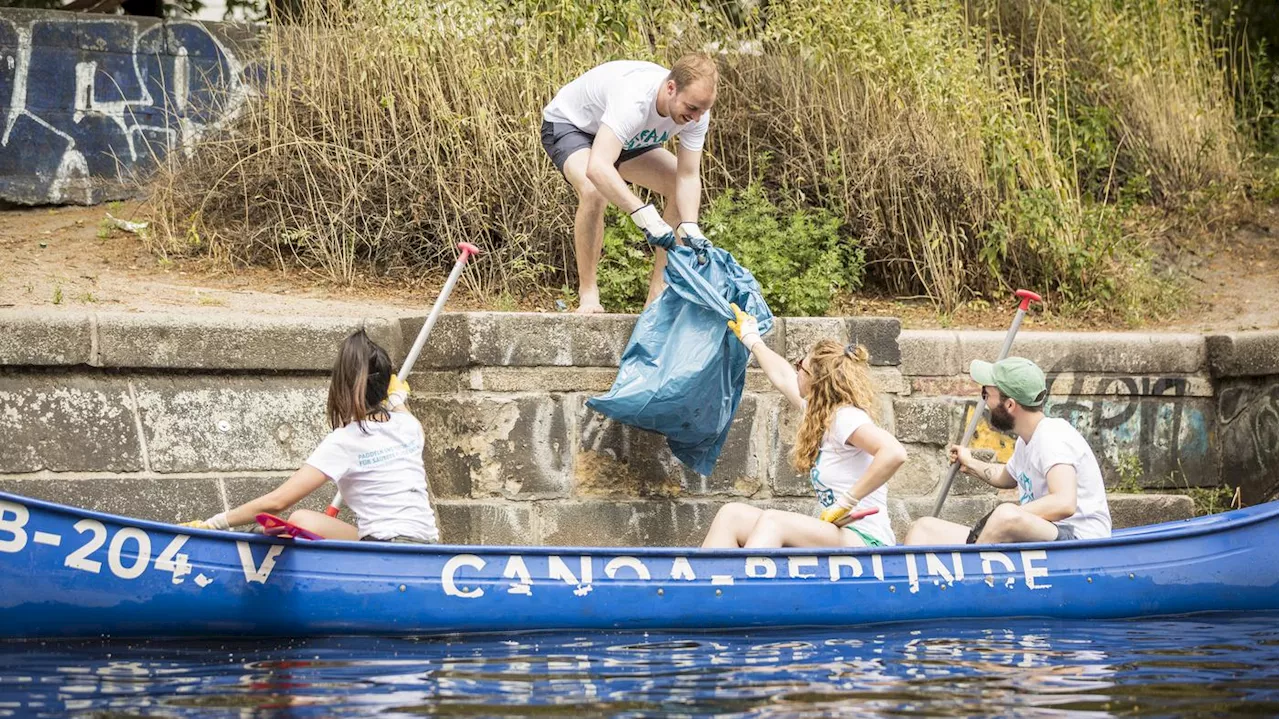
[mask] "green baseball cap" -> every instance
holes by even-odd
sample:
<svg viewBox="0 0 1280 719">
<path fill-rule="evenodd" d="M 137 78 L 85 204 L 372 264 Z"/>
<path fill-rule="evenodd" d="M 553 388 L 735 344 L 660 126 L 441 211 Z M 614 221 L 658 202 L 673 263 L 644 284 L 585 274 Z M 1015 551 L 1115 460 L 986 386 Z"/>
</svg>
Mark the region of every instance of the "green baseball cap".
<svg viewBox="0 0 1280 719">
<path fill-rule="evenodd" d="M 1036 407 L 1042 405 L 1047 395 L 1046 379 L 1044 373 L 1034 362 L 1022 357 L 1008 357 L 995 363 L 976 360 L 971 362 L 969 370 L 970 376 L 981 385 L 997 387 L 1004 395 L 1027 407 Z"/>
</svg>

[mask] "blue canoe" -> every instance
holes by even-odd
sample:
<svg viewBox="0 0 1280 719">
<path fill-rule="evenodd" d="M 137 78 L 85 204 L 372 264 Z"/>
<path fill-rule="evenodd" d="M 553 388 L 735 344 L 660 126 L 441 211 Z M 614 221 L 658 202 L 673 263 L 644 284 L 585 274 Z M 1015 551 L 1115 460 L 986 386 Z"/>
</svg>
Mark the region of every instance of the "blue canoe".
<svg viewBox="0 0 1280 719">
<path fill-rule="evenodd" d="M 856 625 L 869 623 L 991 617 L 1118 618 L 1226 610 L 1277 610 L 1280 585 L 1277 566 L 1277 503 L 1201 518 L 1118 531 L 1111 539 L 1035 544 L 833 550 L 704 551 L 699 549 L 436 546 L 280 539 L 251 534 L 196 530 L 77 509 L 0 492 L 0 638 L 117 636 L 178 637 L 370 635 L 549 630 L 670 630 Z"/>
</svg>

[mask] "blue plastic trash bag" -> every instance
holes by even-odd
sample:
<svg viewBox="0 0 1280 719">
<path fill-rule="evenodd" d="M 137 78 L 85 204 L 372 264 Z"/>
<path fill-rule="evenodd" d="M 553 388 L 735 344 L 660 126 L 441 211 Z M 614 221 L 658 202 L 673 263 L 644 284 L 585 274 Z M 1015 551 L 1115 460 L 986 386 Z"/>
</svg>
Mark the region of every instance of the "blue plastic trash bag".
<svg viewBox="0 0 1280 719">
<path fill-rule="evenodd" d="M 726 324 L 734 317 L 729 304 L 733 303 L 757 318 L 761 336 L 771 330 L 773 317 L 752 274 L 738 264 L 727 251 L 709 246 L 698 251 L 681 245 L 669 250 L 665 277 L 668 287 L 641 315 L 621 359 L 619 372 L 608 394 L 588 400 L 587 406 L 614 420 L 665 435 L 673 455 L 702 476 L 712 473 L 742 395 L 749 354 Z"/>
</svg>

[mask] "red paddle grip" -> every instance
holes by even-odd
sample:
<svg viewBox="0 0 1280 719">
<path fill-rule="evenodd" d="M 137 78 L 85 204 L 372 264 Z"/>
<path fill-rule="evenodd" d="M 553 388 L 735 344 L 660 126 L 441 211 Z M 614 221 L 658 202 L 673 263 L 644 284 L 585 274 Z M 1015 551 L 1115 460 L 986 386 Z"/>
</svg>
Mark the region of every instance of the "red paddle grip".
<svg viewBox="0 0 1280 719">
<path fill-rule="evenodd" d="M 459 242 L 457 246 L 458 248 L 463 254 L 464 261 L 474 255 L 480 254 L 480 249 L 473 244 L 465 242 Z"/>
<path fill-rule="evenodd" d="M 330 517 L 337 517 L 341 508 L 331 505 L 324 510 L 324 514 Z"/>
<path fill-rule="evenodd" d="M 1042 297 L 1033 291 L 1022 289 L 1015 290 L 1015 296 L 1020 300 L 1019 309 L 1025 311 L 1029 309 L 1031 302 L 1042 302 Z"/>
</svg>

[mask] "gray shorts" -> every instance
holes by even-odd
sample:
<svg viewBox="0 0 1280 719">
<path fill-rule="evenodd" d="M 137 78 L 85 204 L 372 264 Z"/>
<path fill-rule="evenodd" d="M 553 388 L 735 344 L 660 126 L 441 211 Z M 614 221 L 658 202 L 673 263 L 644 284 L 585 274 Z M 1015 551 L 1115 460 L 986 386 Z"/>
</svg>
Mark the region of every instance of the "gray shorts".
<svg viewBox="0 0 1280 719">
<path fill-rule="evenodd" d="M 544 120 L 541 127 L 541 144 L 557 169 L 563 174 L 565 161 L 578 150 L 590 148 L 594 142 L 595 136 L 581 130 L 572 124 L 564 123 L 554 123 Z M 658 148 L 662 145 L 651 145 L 641 148 L 622 151 L 614 164 L 615 168 L 627 161 Z"/>
<path fill-rule="evenodd" d="M 980 535 L 987 522 L 995 510 L 994 509 L 979 520 L 971 530 L 966 540 L 966 544 L 974 544 Z M 1072 527 L 1058 523 L 1053 523 L 1057 530 L 1057 535 L 1054 541 L 1065 541 L 1078 539 Z"/>
</svg>

